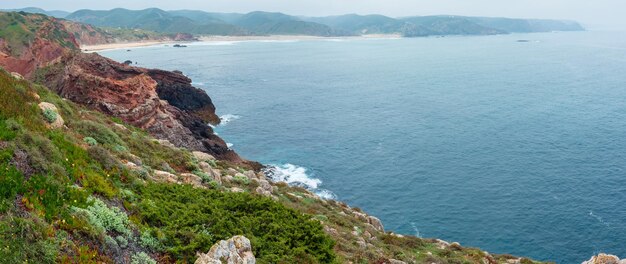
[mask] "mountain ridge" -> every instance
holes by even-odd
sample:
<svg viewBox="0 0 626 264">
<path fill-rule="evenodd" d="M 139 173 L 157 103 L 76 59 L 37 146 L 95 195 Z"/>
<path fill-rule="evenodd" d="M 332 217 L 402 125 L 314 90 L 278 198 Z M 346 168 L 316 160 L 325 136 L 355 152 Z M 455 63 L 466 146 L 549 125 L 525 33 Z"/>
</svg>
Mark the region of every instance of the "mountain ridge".
<svg viewBox="0 0 626 264">
<path fill-rule="evenodd" d="M 480 35 L 501 34 L 522 32 L 577 31 L 585 30 L 580 24 L 574 21 L 570 21 L 543 19 L 526 19 L 487 17 L 475 17 L 448 15 L 403 17 L 397 18 L 376 14 L 364 15 L 352 14 L 321 17 L 292 16 L 285 13 L 256 11 L 245 14 L 208 12 L 197 10 L 179 10 L 167 11 L 156 8 L 151 8 L 140 10 L 133 10 L 117 8 L 110 10 L 79 10 L 66 16 L 67 19 L 96 26 L 131 28 L 136 28 L 168 33 L 187 33 L 205 35 L 302 35 L 325 36 L 341 36 L 371 34 L 401 34 L 407 37 L 442 35 Z"/>
</svg>

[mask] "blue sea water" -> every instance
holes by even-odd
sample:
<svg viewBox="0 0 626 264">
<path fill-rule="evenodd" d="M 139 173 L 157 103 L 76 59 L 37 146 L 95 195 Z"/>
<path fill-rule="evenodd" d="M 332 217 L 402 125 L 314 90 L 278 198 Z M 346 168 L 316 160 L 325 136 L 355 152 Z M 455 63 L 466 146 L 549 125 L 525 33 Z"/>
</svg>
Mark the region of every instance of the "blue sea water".
<svg viewBox="0 0 626 264">
<path fill-rule="evenodd" d="M 219 113 L 229 120 L 215 130 L 245 158 L 279 166 L 294 177 L 309 177 L 308 184 L 332 192 L 337 198 L 381 218 L 387 230 L 454 241 L 495 253 L 507 253 L 563 263 L 580 263 L 599 251 L 626 256 L 626 34 L 617 32 L 575 32 L 444 38 L 224 42 L 190 44 L 188 48 L 154 47 L 102 52 L 105 56 L 121 61 L 130 59 L 140 66 L 182 71 L 211 96 Z M 516 42 L 524 38 L 531 42 Z"/>
</svg>

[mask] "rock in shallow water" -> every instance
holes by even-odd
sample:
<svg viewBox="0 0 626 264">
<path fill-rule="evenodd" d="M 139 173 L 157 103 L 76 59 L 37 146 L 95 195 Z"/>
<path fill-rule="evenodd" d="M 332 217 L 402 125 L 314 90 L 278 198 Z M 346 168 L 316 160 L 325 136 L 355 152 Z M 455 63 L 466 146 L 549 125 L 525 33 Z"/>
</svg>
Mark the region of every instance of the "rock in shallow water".
<svg viewBox="0 0 626 264">
<path fill-rule="evenodd" d="M 601 253 L 600 255 L 594 256 L 590 259 L 587 261 L 581 263 L 583 264 L 626 264 L 626 259 L 622 260 L 620 260 L 618 256 L 612 255 Z"/>
<path fill-rule="evenodd" d="M 220 264 L 224 263 L 231 264 L 256 264 L 256 259 L 252 252 L 251 244 L 250 240 L 243 236 L 235 236 L 228 240 L 222 240 L 212 246 L 208 253 L 205 254 L 199 253 L 195 264 Z"/>
</svg>

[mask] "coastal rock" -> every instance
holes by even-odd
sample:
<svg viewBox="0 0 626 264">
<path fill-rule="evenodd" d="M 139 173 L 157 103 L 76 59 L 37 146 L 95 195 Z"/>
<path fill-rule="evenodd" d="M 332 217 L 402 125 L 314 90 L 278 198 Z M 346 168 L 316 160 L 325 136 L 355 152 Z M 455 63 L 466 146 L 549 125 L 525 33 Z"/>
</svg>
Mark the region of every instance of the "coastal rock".
<svg viewBox="0 0 626 264">
<path fill-rule="evenodd" d="M 215 114 L 215 108 L 210 97 L 202 90 L 194 87 L 191 84 L 193 81 L 179 72 L 171 72 L 160 70 L 148 70 L 147 74 L 157 82 L 156 90 L 160 98 L 167 101 L 172 105 L 184 111 L 187 111 L 200 117 L 204 123 L 219 124 L 221 119 Z"/>
<path fill-rule="evenodd" d="M 0 38 L 0 66 L 10 72 L 16 72 L 28 79 L 32 78 L 36 70 L 47 68 L 37 73 L 37 80 L 67 99 L 115 117 L 147 131 L 157 139 L 167 140 L 175 146 L 208 153 L 219 159 L 247 165 L 256 169 L 261 168 L 260 164 L 243 160 L 218 137 L 207 123 L 219 124 L 219 118 L 215 113 L 215 107 L 210 98 L 203 90 L 193 87 L 190 79 L 179 72 L 146 69 L 122 64 L 93 53 L 81 53 L 75 37 L 60 20 L 42 15 L 15 13 L 17 28 L 28 28 L 33 34 L 23 33 L 27 41 L 17 42 L 7 42 Z"/>
<path fill-rule="evenodd" d="M 179 180 L 183 183 L 192 185 L 196 187 L 202 187 L 202 178 L 194 174 L 188 173 L 181 173 L 179 177 Z"/>
<path fill-rule="evenodd" d="M 54 104 L 49 103 L 45 102 L 41 102 L 38 106 L 42 112 L 49 111 L 53 111 L 56 115 L 56 117 L 54 121 L 47 124 L 48 127 L 52 129 L 56 129 L 61 128 L 64 126 L 64 121 L 57 108 Z"/>
<path fill-rule="evenodd" d="M 235 236 L 228 240 L 222 240 L 212 246 L 208 253 L 205 254 L 199 253 L 195 264 L 255 264 L 256 260 L 254 254 L 253 254 L 250 240 L 243 236 Z"/>
<path fill-rule="evenodd" d="M 210 154 L 198 151 L 193 151 L 192 153 L 197 160 L 202 161 L 208 161 L 215 160 L 215 158 L 211 155 Z"/>
<path fill-rule="evenodd" d="M 163 171 L 158 170 L 154 170 L 153 175 L 154 180 L 162 182 L 175 183 L 177 182 L 177 176 L 171 173 Z"/>
<path fill-rule="evenodd" d="M 257 180 L 259 185 L 256 189 L 255 191 L 260 194 L 266 196 L 271 196 L 273 190 L 271 185 L 268 181 L 262 180 Z"/>
<path fill-rule="evenodd" d="M 618 256 L 607 254 L 601 253 L 598 255 L 593 257 L 587 261 L 582 262 L 582 264 L 626 264 L 626 259 L 622 260 L 620 260 Z"/>
<path fill-rule="evenodd" d="M 245 170 L 244 175 L 247 177 L 252 180 L 253 179 L 258 179 L 255 173 L 253 172 L 255 171 L 249 170 L 247 171 L 246 172 Z"/>
<path fill-rule="evenodd" d="M 376 230 L 383 232 L 384 232 L 384 227 L 381 221 L 376 217 L 372 216 L 368 216 L 367 219 L 368 219 L 368 223 L 373 226 Z"/>
</svg>

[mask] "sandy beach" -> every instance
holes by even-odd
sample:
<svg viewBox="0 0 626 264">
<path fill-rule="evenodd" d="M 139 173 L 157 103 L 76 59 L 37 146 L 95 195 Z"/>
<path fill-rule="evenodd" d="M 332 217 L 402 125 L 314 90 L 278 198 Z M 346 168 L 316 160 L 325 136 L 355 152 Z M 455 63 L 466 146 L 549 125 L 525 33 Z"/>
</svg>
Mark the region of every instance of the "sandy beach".
<svg viewBox="0 0 626 264">
<path fill-rule="evenodd" d="M 94 45 L 84 45 L 80 47 L 83 52 L 94 52 L 106 50 L 125 49 L 162 45 L 177 43 L 182 44 L 182 43 L 205 42 L 232 42 L 255 41 L 289 41 L 312 40 L 324 40 L 335 39 L 339 40 L 346 39 L 364 39 L 387 38 L 402 38 L 401 34 L 372 34 L 368 35 L 339 37 L 327 37 L 303 35 L 281 35 L 259 36 L 200 36 L 197 41 L 188 42 L 167 40 L 168 41 L 148 41 L 134 42 L 114 43 Z"/>
</svg>

